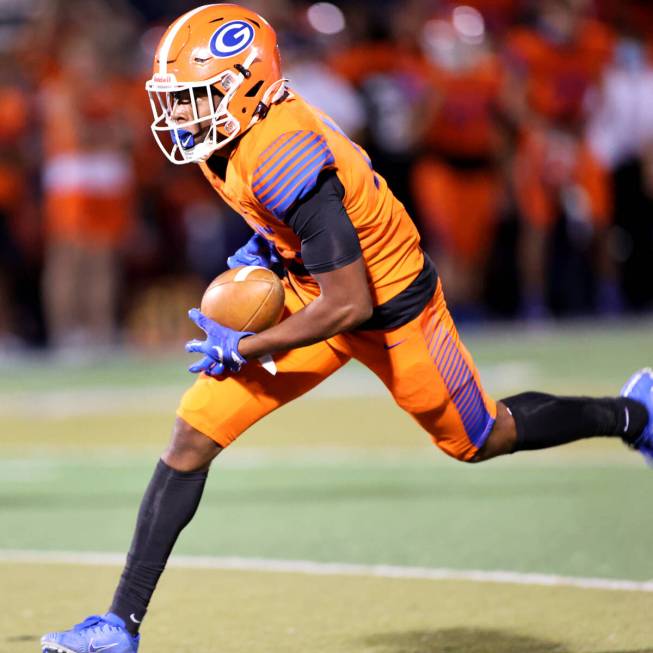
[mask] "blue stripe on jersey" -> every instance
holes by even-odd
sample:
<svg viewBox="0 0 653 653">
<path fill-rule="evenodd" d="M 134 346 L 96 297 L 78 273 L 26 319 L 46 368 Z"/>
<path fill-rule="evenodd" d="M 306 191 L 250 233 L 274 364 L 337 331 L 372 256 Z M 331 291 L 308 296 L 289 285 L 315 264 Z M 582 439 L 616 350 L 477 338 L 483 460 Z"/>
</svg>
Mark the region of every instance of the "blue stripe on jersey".
<svg viewBox="0 0 653 653">
<path fill-rule="evenodd" d="M 274 149 L 255 170 L 252 185 L 257 200 L 278 218 L 283 219 L 284 214 L 292 204 L 306 195 L 315 185 L 317 178 L 322 170 L 335 165 L 335 160 L 323 135 L 309 131 L 301 131 L 288 138 L 281 137 L 271 146 L 266 149 L 264 155 Z"/>
<path fill-rule="evenodd" d="M 310 137 L 305 138 L 295 147 L 284 156 L 283 167 L 277 169 L 272 177 L 266 182 L 264 186 L 256 190 L 257 199 L 265 204 L 269 200 L 270 200 L 297 171 L 297 165 L 300 169 L 306 163 L 319 148 L 319 139 L 318 135 L 314 134 Z"/>
<path fill-rule="evenodd" d="M 297 152 L 307 140 L 311 138 L 311 132 L 296 132 L 291 138 L 285 139 L 269 157 L 255 169 L 253 177 L 253 186 L 257 194 L 265 191 L 274 180 L 276 174 L 275 170 L 281 161 Z M 277 139 L 276 143 L 282 139 Z M 264 187 L 260 187 L 263 182 Z"/>
<path fill-rule="evenodd" d="M 322 114 L 320 116 L 322 120 L 329 128 L 338 133 L 342 136 L 350 140 L 346 133 L 344 131 L 333 119 L 326 115 Z"/>
<path fill-rule="evenodd" d="M 313 141 L 306 146 L 301 152 L 289 160 L 285 168 L 283 176 L 279 175 L 274 186 L 258 198 L 263 203 L 270 206 L 275 206 L 285 197 L 287 193 L 292 193 L 294 185 L 304 176 L 306 172 L 312 169 L 317 165 L 321 169 L 320 163 L 324 158 L 328 156 L 328 150 L 320 146 L 319 141 Z"/>
<path fill-rule="evenodd" d="M 358 144 L 351 140 L 338 124 L 326 115 L 321 115 L 322 121 L 331 129 L 347 139 L 358 152 L 365 161 L 369 168 L 373 170 L 372 161 L 363 149 Z M 379 183 L 375 175 L 375 184 L 378 190 Z"/>
<path fill-rule="evenodd" d="M 313 162 L 310 169 L 304 172 L 304 176 L 300 178 L 295 186 L 289 192 L 281 204 L 275 208 L 275 214 L 278 217 L 287 211 L 294 202 L 302 198 L 306 195 L 315 187 L 319 174 L 325 169 L 335 165 L 335 159 L 331 153 L 327 149 L 327 152 L 322 152 L 321 157 Z"/>
<path fill-rule="evenodd" d="M 435 339 L 435 345 L 431 353 L 436 353 L 433 359 L 458 412 L 468 437 L 475 446 L 481 447 L 486 439 L 492 420 L 485 406 L 481 392 L 469 367 L 451 335 L 445 331 L 444 338 L 440 341 L 440 332 Z M 437 331 L 444 331 L 441 326 Z"/>
<path fill-rule="evenodd" d="M 258 158 L 261 162 L 254 171 L 255 176 L 264 168 L 269 161 L 273 158 L 282 150 L 284 146 L 288 145 L 299 137 L 301 137 L 304 132 L 300 131 L 288 132 L 283 134 L 274 141 L 260 154 Z M 269 153 L 266 159 L 262 160 L 264 156 Z"/>
</svg>

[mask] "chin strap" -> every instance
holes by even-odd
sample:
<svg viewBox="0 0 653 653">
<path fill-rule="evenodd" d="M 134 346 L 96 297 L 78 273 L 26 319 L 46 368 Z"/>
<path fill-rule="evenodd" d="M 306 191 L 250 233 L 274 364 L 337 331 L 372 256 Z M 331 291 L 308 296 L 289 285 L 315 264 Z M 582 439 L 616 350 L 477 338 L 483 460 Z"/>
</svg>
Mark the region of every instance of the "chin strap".
<svg viewBox="0 0 653 653">
<path fill-rule="evenodd" d="M 215 148 L 212 144 L 206 143 L 199 143 L 196 147 L 193 153 L 195 159 L 199 162 L 204 162 L 208 160 L 215 151 L 220 148 Z"/>
<path fill-rule="evenodd" d="M 270 85 L 264 94 L 261 100 L 257 106 L 249 123 L 248 128 L 255 123 L 265 118 L 272 104 L 278 103 L 284 100 L 288 97 L 292 95 L 287 86 L 288 79 L 283 78 Z"/>
<path fill-rule="evenodd" d="M 270 85 L 262 98 L 262 102 L 267 105 L 275 104 L 283 99 L 290 94 L 287 84 L 290 80 L 283 78 Z"/>
</svg>

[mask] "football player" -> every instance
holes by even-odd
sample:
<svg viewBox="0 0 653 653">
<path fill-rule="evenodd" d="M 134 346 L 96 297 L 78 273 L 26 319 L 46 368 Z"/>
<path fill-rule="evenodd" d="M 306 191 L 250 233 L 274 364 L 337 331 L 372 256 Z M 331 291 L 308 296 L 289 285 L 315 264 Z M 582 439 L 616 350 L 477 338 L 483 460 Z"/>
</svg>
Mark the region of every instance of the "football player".
<svg viewBox="0 0 653 653">
<path fill-rule="evenodd" d="M 189 317 L 206 332 L 206 340 L 188 342 L 187 351 L 203 355 L 189 370 L 199 377 L 182 398 L 170 444 L 161 457 L 143 499 L 125 568 L 108 613 L 92 616 L 71 629 L 43 636 L 42 651 L 76 653 L 111 649 L 113 653 L 135 653 L 139 644 L 138 630 L 175 541 L 197 510 L 211 461 L 252 424 L 280 406 L 302 395 L 354 357 L 380 376 L 399 405 L 413 416 L 444 452 L 461 461 L 478 462 L 517 451 L 545 448 L 592 436 L 615 436 L 653 459 L 653 372 L 641 370 L 632 377 L 619 398 L 561 397 L 530 391 L 495 402 L 483 391 L 474 362 L 460 340 L 447 309 L 435 267 L 420 249 L 419 236 L 406 212 L 373 168 L 365 153 L 326 116 L 304 102 L 282 77 L 275 32 L 262 17 L 237 5 L 217 4 L 195 8 L 172 23 L 157 49 L 152 79 L 146 83 L 154 111 L 152 130 L 165 155 L 175 164 L 196 163 L 222 199 L 240 213 L 256 233 L 229 261 L 230 266 L 241 264 L 271 265 L 278 256 L 285 266 L 286 318 L 277 325 L 257 334 L 230 330 L 192 309 Z M 256 359 L 274 354 L 279 373 L 271 377 Z"/>
<path fill-rule="evenodd" d="M 582 230 L 586 241 L 596 253 L 592 265 L 598 286 L 595 300 L 597 311 L 616 312 L 621 304 L 613 263 L 607 254 L 609 229 L 612 221 L 610 178 L 607 171 L 592 150 L 584 132 L 592 95 L 600 88 L 602 75 L 613 57 L 614 36 L 606 25 L 589 17 L 586 4 L 567 0 L 546 0 L 537 4 L 536 22 L 532 27 L 517 26 L 505 38 L 506 86 L 506 107 L 518 131 L 518 143 L 513 165 L 512 179 L 518 212 L 522 219 L 520 227 L 520 265 L 524 295 L 523 313 L 525 317 L 539 319 L 547 316 L 549 311 L 546 300 L 547 249 L 557 221 L 564 216 Z"/>
<path fill-rule="evenodd" d="M 454 315 L 477 319 L 482 314 L 480 306 L 488 259 L 492 250 L 503 202 L 507 149 L 500 103 L 503 72 L 499 59 L 490 49 L 481 13 L 469 7 L 459 7 L 439 12 L 423 27 L 421 41 L 429 66 L 429 75 L 437 100 L 420 155 L 412 173 L 412 187 L 426 240 L 431 246 L 429 251 L 438 262 L 438 270 L 446 285 L 449 306 Z M 471 21 L 483 35 L 472 39 L 460 30 L 459 22 Z"/>
</svg>

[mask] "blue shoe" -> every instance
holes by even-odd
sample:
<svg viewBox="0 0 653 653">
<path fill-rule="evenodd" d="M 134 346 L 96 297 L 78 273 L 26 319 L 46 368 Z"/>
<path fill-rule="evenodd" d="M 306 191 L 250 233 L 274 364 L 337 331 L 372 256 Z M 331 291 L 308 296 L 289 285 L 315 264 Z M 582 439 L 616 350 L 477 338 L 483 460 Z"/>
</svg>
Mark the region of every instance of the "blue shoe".
<svg viewBox="0 0 653 653">
<path fill-rule="evenodd" d="M 98 653 L 106 651 L 112 653 L 137 653 L 140 636 L 133 636 L 126 630 L 124 621 L 116 615 L 110 612 L 102 616 L 93 615 L 87 618 L 81 623 L 66 631 L 48 633 L 41 638 L 42 653 Z"/>
<path fill-rule="evenodd" d="M 633 399 L 641 403 L 647 408 L 649 416 L 649 420 L 642 433 L 634 442 L 628 445 L 640 452 L 650 466 L 653 466 L 653 370 L 650 368 L 645 368 L 632 375 L 621 391 L 621 396 Z"/>
</svg>

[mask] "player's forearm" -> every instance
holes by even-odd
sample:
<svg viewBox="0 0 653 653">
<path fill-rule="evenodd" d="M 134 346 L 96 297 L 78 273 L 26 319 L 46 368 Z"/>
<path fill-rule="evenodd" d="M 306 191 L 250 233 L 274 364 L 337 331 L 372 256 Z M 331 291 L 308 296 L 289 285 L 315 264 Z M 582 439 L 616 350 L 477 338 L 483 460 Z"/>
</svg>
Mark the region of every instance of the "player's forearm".
<svg viewBox="0 0 653 653">
<path fill-rule="evenodd" d="M 325 301 L 323 295 L 304 308 L 273 327 L 262 332 L 242 339 L 238 348 L 240 354 L 248 360 L 279 352 L 310 345 L 356 327 L 370 317 L 371 310 L 365 302 L 337 303 Z"/>
</svg>

